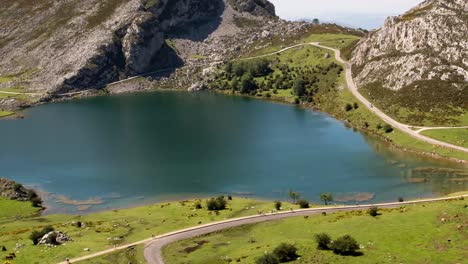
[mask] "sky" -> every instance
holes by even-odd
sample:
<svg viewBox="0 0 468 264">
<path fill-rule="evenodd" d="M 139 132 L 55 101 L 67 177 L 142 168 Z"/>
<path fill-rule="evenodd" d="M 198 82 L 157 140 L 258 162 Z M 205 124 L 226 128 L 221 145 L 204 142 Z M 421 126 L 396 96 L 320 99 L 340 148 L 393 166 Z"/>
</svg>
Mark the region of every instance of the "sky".
<svg viewBox="0 0 468 264">
<path fill-rule="evenodd" d="M 387 17 L 397 15 L 405 12 L 423 1 L 424 0 L 270 0 L 276 7 L 276 12 L 281 18 L 289 20 L 310 19 L 317 18 L 324 22 L 334 22 L 343 25 L 357 28 L 374 29 L 382 26 Z"/>
</svg>

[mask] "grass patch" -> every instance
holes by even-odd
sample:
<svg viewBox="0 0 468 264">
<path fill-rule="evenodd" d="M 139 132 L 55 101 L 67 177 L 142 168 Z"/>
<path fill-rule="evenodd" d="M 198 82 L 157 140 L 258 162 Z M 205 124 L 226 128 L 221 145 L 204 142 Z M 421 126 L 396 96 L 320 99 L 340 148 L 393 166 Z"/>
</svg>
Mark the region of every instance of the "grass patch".
<svg viewBox="0 0 468 264">
<path fill-rule="evenodd" d="M 450 143 L 467 148 L 468 148 L 468 129 L 438 129 L 440 130 L 433 129 L 435 130 L 430 130 L 422 131 L 421 134 L 426 136 L 446 142 Z"/>
<path fill-rule="evenodd" d="M 30 201 L 25 202 L 13 200 L 5 199 L 7 198 L 0 197 L 0 222 L 8 220 L 12 220 L 22 218 L 29 217 L 36 214 L 40 210 L 36 207 L 33 207 Z"/>
<path fill-rule="evenodd" d="M 134 242 L 151 237 L 152 234 L 157 235 L 180 229 L 230 218 L 257 214 L 259 210 L 269 211 L 274 209 L 274 203 L 270 201 L 259 201 L 251 199 L 235 198 L 228 202 L 228 209 L 218 212 L 209 212 L 205 207 L 205 199 L 201 202 L 204 208 L 196 210 L 194 206 L 197 200 L 163 203 L 127 209 L 109 211 L 82 216 L 76 215 L 50 215 L 14 221 L 4 221 L 0 227 L 0 245 L 4 245 L 9 249 L 15 247 L 16 243 L 24 244 L 24 248 L 16 255 L 15 264 L 26 263 L 30 264 L 39 263 L 54 263 L 65 260 L 66 257 L 72 258 L 111 248 L 115 245 L 119 245 Z M 33 246 L 28 237 L 33 230 L 39 230 L 48 225 L 54 226 L 55 230 L 67 233 L 74 241 L 55 248 L 47 248 L 43 246 Z M 7 216 L 14 217 L 15 212 L 11 206 L 3 206 L 4 200 L 0 200 L 0 208 L 7 208 L 1 212 Z M 284 203 L 285 208 L 298 208 L 298 206 Z M 77 227 L 75 223 L 79 221 L 83 223 L 81 228 Z M 85 252 L 83 248 L 89 248 L 91 252 Z M 111 258 L 106 263 L 114 263 Z"/>
<path fill-rule="evenodd" d="M 130 263 L 134 264 L 147 263 L 144 257 L 144 245 L 139 245 L 129 248 L 113 253 L 98 257 L 80 262 L 84 264 L 126 264 Z"/>
<path fill-rule="evenodd" d="M 165 248 L 163 252 L 166 261 L 171 264 L 192 263 L 226 263 L 230 259 L 232 263 L 255 263 L 255 259 L 266 252 L 270 252 L 281 243 L 293 243 L 298 249 L 298 253 L 301 257 L 299 263 L 432 263 L 463 263 L 466 256 L 466 228 L 464 224 L 468 219 L 465 206 L 466 201 L 458 201 L 442 202 L 420 205 L 411 205 L 395 209 L 379 209 L 380 215 L 374 218 L 370 216 L 364 211 L 348 212 L 311 216 L 307 218 L 301 217 L 263 223 L 235 228 L 201 237 L 177 242 Z M 335 255 L 330 251 L 318 250 L 313 234 L 326 232 L 333 238 L 348 234 L 355 238 L 361 246 L 361 256 L 343 256 Z M 187 253 L 183 249 L 196 245 L 201 240 L 206 241 L 195 251 Z"/>
<path fill-rule="evenodd" d="M 14 112 L 6 111 L 1 111 L 0 109 L 0 118 L 10 116 L 14 114 Z M 1 99 L 1 94 L 0 97 Z"/>
</svg>

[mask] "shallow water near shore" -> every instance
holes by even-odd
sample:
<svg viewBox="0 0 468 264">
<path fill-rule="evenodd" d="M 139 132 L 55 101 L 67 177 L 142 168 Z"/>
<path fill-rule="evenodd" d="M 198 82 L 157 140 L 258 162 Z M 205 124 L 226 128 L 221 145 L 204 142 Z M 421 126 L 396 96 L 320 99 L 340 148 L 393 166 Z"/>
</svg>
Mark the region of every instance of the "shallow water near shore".
<svg viewBox="0 0 468 264">
<path fill-rule="evenodd" d="M 438 196 L 467 189 L 468 168 L 464 165 L 430 159 L 392 149 L 384 142 L 348 128 L 342 123 L 324 114 L 288 105 L 272 103 L 259 100 L 208 93 L 157 92 L 140 94 L 98 97 L 44 105 L 26 111 L 27 118 L 18 120 L 0 120 L 0 175 L 37 188 L 46 192 L 47 213 L 83 213 L 111 208 L 132 206 L 153 202 L 225 194 L 273 199 L 287 199 L 288 190 L 299 191 L 305 199 L 317 201 L 320 192 L 332 192 L 341 203 L 395 201 L 398 197 L 413 198 Z"/>
</svg>

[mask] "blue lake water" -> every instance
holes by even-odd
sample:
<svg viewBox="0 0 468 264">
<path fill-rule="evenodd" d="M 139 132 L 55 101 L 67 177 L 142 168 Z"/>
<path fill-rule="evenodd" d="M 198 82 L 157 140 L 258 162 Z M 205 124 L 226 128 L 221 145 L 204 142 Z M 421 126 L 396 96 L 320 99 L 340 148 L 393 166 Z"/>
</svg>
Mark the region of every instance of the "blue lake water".
<svg viewBox="0 0 468 264">
<path fill-rule="evenodd" d="M 106 208 L 123 207 L 158 201 L 223 194 L 286 200 L 288 190 L 300 191 L 304 198 L 317 202 L 320 192 L 332 192 L 339 200 L 351 202 L 367 200 L 374 201 L 395 201 L 399 195 L 408 198 L 436 196 L 467 189 L 466 180 L 460 181 L 460 173 L 466 179 L 467 168 L 390 149 L 387 144 L 346 127 L 340 122 L 324 114 L 291 106 L 244 98 L 205 93 L 160 92 L 129 95 L 99 97 L 44 105 L 27 110 L 25 119 L 14 120 L 0 119 L 0 177 L 8 177 L 46 192 L 48 212 L 72 212 L 101 210 Z"/>
</svg>

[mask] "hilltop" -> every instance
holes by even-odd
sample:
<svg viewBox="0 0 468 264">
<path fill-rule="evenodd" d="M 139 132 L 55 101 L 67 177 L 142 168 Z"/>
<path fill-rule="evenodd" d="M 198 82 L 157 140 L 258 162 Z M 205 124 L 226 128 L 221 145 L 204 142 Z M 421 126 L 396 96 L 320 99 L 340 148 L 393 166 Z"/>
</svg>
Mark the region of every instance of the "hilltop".
<svg viewBox="0 0 468 264">
<path fill-rule="evenodd" d="M 377 105 L 401 121 L 417 125 L 445 125 L 449 124 L 458 125 L 468 123 L 468 116 L 466 112 L 468 108 L 468 39 L 466 35 L 468 31 L 468 2 L 461 0 L 427 0 L 402 15 L 388 18 L 383 27 L 371 33 L 360 41 L 356 46 L 352 54 L 353 74 L 362 94 L 369 97 Z"/>
</svg>

